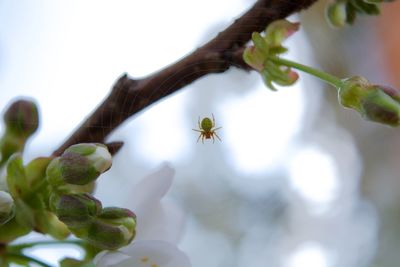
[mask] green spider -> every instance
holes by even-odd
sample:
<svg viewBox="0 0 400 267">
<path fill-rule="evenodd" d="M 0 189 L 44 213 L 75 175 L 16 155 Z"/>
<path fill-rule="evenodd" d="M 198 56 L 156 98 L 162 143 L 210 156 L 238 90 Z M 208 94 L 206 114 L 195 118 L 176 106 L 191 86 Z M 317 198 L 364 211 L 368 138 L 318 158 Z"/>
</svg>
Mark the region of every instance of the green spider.
<svg viewBox="0 0 400 267">
<path fill-rule="evenodd" d="M 223 127 L 214 128 L 215 126 L 215 119 L 213 113 L 212 115 L 212 121 L 210 118 L 206 117 L 201 120 L 201 122 L 200 123 L 200 118 L 199 116 L 198 123 L 199 129 L 191 129 L 198 132 L 200 132 L 200 134 L 197 140 L 197 143 L 200 139 L 201 138 L 202 140 L 203 145 L 204 143 L 204 139 L 213 139 L 213 144 L 215 141 L 214 135 L 221 141 L 222 141 L 218 135 L 216 134 L 216 130 L 217 130 Z"/>
</svg>

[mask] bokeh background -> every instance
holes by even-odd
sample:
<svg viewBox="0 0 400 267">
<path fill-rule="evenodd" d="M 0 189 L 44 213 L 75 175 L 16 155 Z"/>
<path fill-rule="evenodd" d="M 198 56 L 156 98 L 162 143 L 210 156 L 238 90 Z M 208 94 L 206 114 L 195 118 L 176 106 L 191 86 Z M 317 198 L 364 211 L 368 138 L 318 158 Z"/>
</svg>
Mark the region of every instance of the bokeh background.
<svg viewBox="0 0 400 267">
<path fill-rule="evenodd" d="M 396 267 L 400 261 L 400 255 L 397 251 L 400 244 L 400 163 L 400 139 L 399 130 L 364 121 L 357 113 L 339 107 L 335 90 L 304 74 L 296 85 L 272 92 L 265 88 L 258 74 L 232 69 L 223 74 L 208 75 L 131 118 L 110 136 L 109 141 L 122 140 L 126 144 L 114 159 L 113 168 L 100 178 L 96 193 L 105 206 L 112 205 L 128 207 L 130 190 L 138 180 L 167 161 L 176 169 L 176 176 L 169 198 L 181 205 L 187 215 L 185 231 L 180 246 L 190 257 L 194 267 L 340 267 Z M 0 0 L 0 107 L 6 107 L 14 99 L 22 96 L 34 99 L 41 108 L 41 129 L 28 144 L 24 160 L 51 153 L 106 96 L 116 79 L 125 72 L 134 77 L 143 77 L 172 63 L 216 35 L 253 4 L 255 0 L 190 0 L 104 1 Z M 324 20 L 324 7 L 328 2 L 321 0 L 312 8 L 289 20 L 302 22 L 301 31 L 286 42 L 291 51 L 287 57 L 325 70 L 343 78 L 354 75 L 363 75 L 373 82 L 400 86 L 399 74 L 400 69 L 398 45 L 400 40 L 399 2 L 385 5 L 381 17 L 360 17 L 353 26 L 339 30 L 331 29 Z M 211 114 L 215 116 L 222 142 L 196 143 L 198 134 L 191 129 L 197 127 L 197 119 Z M 80 252 L 61 246 L 58 250 L 47 248 L 32 250 L 32 254 L 55 264 L 62 253 L 78 257 Z M 43 238 L 36 234 L 22 240 Z"/>
</svg>

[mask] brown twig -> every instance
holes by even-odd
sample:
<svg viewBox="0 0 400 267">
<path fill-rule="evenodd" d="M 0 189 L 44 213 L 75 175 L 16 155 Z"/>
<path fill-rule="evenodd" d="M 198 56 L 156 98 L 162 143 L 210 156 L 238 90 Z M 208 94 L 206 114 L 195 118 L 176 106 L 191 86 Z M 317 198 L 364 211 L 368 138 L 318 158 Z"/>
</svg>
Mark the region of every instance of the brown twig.
<svg viewBox="0 0 400 267">
<path fill-rule="evenodd" d="M 191 83 L 201 77 L 211 73 L 218 73 L 226 71 L 231 66 L 247 69 L 246 65 L 237 55 L 244 45 L 250 40 L 252 32 L 264 30 L 267 25 L 275 20 L 282 19 L 291 14 L 306 8 L 318 0 L 258 0 L 253 7 L 226 29 L 218 34 L 215 38 L 174 64 L 146 78 L 139 80 L 134 80 L 123 74 L 115 84 L 110 94 L 104 101 L 58 149 L 52 154 L 58 156 L 68 147 L 73 144 L 85 142 L 104 142 L 106 137 L 117 127 L 128 118 L 166 96 L 171 94 Z"/>
</svg>

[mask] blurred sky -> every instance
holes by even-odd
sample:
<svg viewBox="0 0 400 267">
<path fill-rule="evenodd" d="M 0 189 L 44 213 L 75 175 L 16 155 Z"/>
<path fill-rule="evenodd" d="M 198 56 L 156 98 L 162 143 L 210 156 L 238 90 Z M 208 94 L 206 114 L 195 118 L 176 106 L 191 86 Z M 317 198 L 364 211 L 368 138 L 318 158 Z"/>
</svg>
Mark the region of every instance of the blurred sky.
<svg viewBox="0 0 400 267">
<path fill-rule="evenodd" d="M 329 120 L 317 131 L 309 132 L 309 128 L 318 116 L 322 85 L 303 74 L 297 85 L 272 92 L 265 88 L 257 74 L 233 69 L 226 73 L 209 75 L 133 117 L 112 134 L 109 140 L 124 140 L 125 146 L 115 158 L 113 168 L 101 178 L 96 195 L 107 205 L 130 206 L 124 202 L 133 183 L 167 160 L 178 170 L 171 198 L 180 203 L 188 214 L 186 233 L 180 245 L 190 255 L 194 267 L 247 266 L 299 267 L 365 266 L 373 253 L 377 229 L 376 217 L 373 208 L 359 196 L 358 187 L 362 167 L 357 149 L 350 134 L 335 124 L 333 112 L 328 106 L 323 112 Z M 119 76 L 126 72 L 133 77 L 143 77 L 177 60 L 214 36 L 255 2 L 247 0 L 193 0 L 101 1 L 1 0 L 0 8 L 0 106 L 4 107 L 14 98 L 22 96 L 32 98 L 39 104 L 41 115 L 41 128 L 31 141 L 25 156 L 26 160 L 51 153 L 103 99 Z M 198 134 L 191 129 L 197 127 L 198 117 L 210 116 L 214 113 L 222 142 L 196 143 Z M 290 48 L 289 57 L 315 66 L 304 31 L 300 31 L 287 43 Z M 48 253 L 38 249 L 34 254 L 53 262 L 56 252 Z"/>
</svg>

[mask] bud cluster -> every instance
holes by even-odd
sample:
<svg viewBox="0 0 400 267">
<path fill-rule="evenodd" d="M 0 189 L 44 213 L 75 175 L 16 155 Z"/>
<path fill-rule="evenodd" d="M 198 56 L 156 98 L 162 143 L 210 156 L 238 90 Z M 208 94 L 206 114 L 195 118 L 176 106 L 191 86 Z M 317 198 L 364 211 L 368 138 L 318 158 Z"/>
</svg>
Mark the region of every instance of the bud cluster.
<svg viewBox="0 0 400 267">
<path fill-rule="evenodd" d="M 8 159 L 6 167 L 5 188 L 1 188 L 0 195 L 0 243 L 7 243 L 15 239 L 20 236 L 24 235 L 35 229 L 36 231 L 53 236 L 54 238 L 61 239 L 66 238 L 70 233 L 66 226 L 51 212 L 47 210 L 48 202 L 48 195 L 49 193 L 45 176 L 47 166 L 51 159 L 49 158 L 38 158 L 33 160 L 25 166 L 23 165 L 22 154 L 16 153 Z"/>
<path fill-rule="evenodd" d="M 380 15 L 380 4 L 383 2 L 391 2 L 395 0 L 336 0 L 328 5 L 326 9 L 326 16 L 329 23 L 334 27 L 342 27 L 346 24 L 353 24 L 355 20 L 357 15 Z"/>
<path fill-rule="evenodd" d="M 24 166 L 21 153 L 15 153 L 7 160 L 6 169 L 6 184 L 0 188 L 0 243 L 7 243 L 34 230 L 44 234 L 48 234 L 57 239 L 64 239 L 71 233 L 86 241 L 96 248 L 113 250 L 129 244 L 135 236 L 136 216 L 129 210 L 115 207 L 103 208 L 101 202 L 90 194 L 94 187 L 94 183 L 97 178 L 111 167 L 112 157 L 105 145 L 88 143 L 70 146 L 60 157 L 37 158 Z"/>
<path fill-rule="evenodd" d="M 279 20 L 270 24 L 263 35 L 257 32 L 252 33 L 252 38 L 254 45 L 247 47 L 243 54 L 243 58 L 245 62 L 261 74 L 265 83 L 270 89 L 275 91 L 276 89 L 272 82 L 282 86 L 288 86 L 293 84 L 298 80 L 298 75 L 296 72 L 292 71 L 290 67 L 280 65 L 271 59 L 288 51 L 286 47 L 282 46 L 282 42 L 299 29 L 299 23 L 292 23 L 286 20 Z"/>
<path fill-rule="evenodd" d="M 69 230 L 78 237 L 84 239 L 94 246 L 103 249 L 116 249 L 122 246 L 129 244 L 135 235 L 136 217 L 130 210 L 115 207 L 109 208 L 103 208 L 101 202 L 90 194 L 93 188 L 93 184 L 100 175 L 111 167 L 112 161 L 112 157 L 105 145 L 88 143 L 73 145 L 66 149 L 62 155 L 53 159 L 48 166 L 46 172 L 46 179 L 52 190 L 49 201 L 50 208 L 63 223 L 68 226 Z"/>
</svg>

